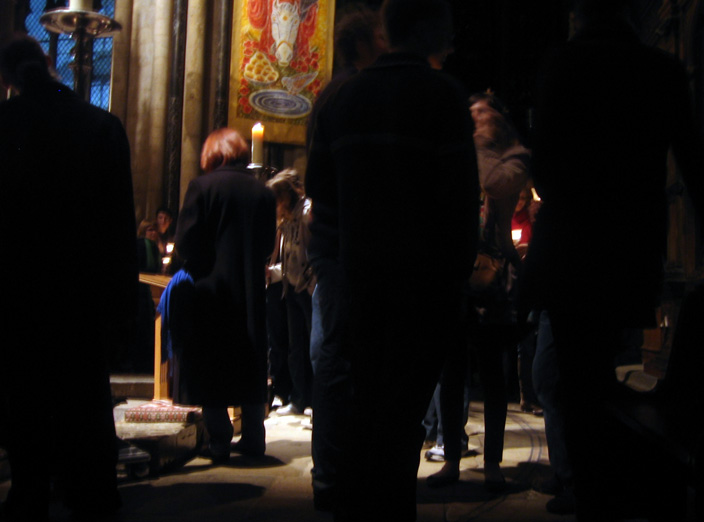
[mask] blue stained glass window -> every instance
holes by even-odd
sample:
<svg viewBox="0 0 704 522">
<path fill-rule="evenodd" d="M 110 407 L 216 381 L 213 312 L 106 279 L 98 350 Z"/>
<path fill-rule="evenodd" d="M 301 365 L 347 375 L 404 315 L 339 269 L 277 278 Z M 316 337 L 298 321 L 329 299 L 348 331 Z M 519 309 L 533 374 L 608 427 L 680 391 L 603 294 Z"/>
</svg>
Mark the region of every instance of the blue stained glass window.
<svg viewBox="0 0 704 522">
<path fill-rule="evenodd" d="M 93 39 L 93 64 L 91 84 L 91 103 L 107 110 L 109 105 L 111 70 L 112 51 L 113 41 L 111 36 Z M 56 62 L 56 69 L 62 83 L 73 88 L 73 71 L 68 67 L 73 59 L 71 52 L 75 45 L 75 41 L 68 35 L 60 34 L 58 38 Z M 47 0 L 30 0 L 31 11 L 25 22 L 28 33 L 39 41 L 45 51 L 49 53 L 50 33 L 42 25 L 39 20 L 47 5 Z M 100 13 L 114 19 L 115 0 L 102 0 Z"/>
</svg>

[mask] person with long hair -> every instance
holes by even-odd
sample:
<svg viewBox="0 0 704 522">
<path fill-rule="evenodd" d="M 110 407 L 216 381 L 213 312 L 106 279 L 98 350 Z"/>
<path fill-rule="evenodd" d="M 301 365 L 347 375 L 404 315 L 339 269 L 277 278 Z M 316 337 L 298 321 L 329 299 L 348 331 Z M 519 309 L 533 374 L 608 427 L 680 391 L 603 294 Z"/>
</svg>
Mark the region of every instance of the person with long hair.
<svg viewBox="0 0 704 522">
<path fill-rule="evenodd" d="M 484 199 L 480 215 L 480 252 L 497 262 L 497 277 L 484 287 L 480 288 L 470 280 L 466 288 L 465 305 L 466 338 L 451 350 L 444 369 L 440 387 L 441 418 L 443 423 L 444 455 L 445 462 L 441 470 L 427 478 L 430 487 L 440 487 L 459 481 L 459 470 L 463 444 L 461 440 L 467 417 L 467 395 L 464 389 L 468 368 L 468 355 L 467 342 L 475 354 L 483 390 L 485 431 L 484 454 L 485 487 L 492 492 L 505 488 L 505 479 L 500 468 L 502 457 L 507 405 L 507 394 L 503 365 L 503 356 L 506 351 L 516 346 L 520 338 L 513 299 L 517 272 L 521 265 L 521 259 L 514 245 L 511 234 L 511 222 L 520 194 L 528 179 L 530 153 L 521 143 L 517 132 L 509 117 L 507 108 L 493 93 L 474 94 L 469 100 L 471 115 L 475 125 L 473 138 L 476 146 L 480 185 Z"/>
<path fill-rule="evenodd" d="M 290 403 L 276 410 L 278 415 L 303 414 L 312 404 L 312 371 L 310 355 L 310 346 L 312 311 L 311 296 L 316 283 L 312 268 L 308 260 L 307 248 L 310 241 L 309 227 L 311 216 L 310 200 L 303 196 L 300 179 L 294 169 L 287 169 L 280 172 L 267 182 L 267 186 L 273 191 L 277 202 L 277 218 L 281 220 L 280 229 L 282 239 L 281 248 L 281 270 L 288 325 L 289 342 L 288 363 L 292 386 Z"/>
</svg>

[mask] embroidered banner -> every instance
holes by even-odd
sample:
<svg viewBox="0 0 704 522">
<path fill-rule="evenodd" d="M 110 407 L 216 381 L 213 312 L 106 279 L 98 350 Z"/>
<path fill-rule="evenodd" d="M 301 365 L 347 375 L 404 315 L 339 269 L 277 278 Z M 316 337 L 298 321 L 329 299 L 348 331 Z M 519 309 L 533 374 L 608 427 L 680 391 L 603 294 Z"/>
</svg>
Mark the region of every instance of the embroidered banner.
<svg viewBox="0 0 704 522">
<path fill-rule="evenodd" d="M 331 77 L 333 54 L 334 0 L 240 0 L 235 3 L 230 89 L 229 125 L 239 131 L 246 139 L 250 139 L 252 126 L 257 122 L 265 124 L 265 141 L 302 145 L 305 143 L 306 123 L 316 97 Z"/>
</svg>

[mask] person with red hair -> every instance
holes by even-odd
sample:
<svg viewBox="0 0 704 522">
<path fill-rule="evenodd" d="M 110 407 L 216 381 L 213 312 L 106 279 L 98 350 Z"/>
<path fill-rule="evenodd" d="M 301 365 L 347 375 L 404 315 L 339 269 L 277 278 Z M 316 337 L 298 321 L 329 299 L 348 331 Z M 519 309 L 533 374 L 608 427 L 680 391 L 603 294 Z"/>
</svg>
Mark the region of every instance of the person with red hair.
<svg viewBox="0 0 704 522">
<path fill-rule="evenodd" d="M 180 363 L 180 378 L 188 403 L 202 405 L 205 422 L 210 438 L 208 455 L 215 463 L 229 460 L 233 430 L 227 411 L 228 406 L 240 405 L 242 409 L 242 437 L 233 449 L 239 453 L 261 457 L 265 451 L 265 405 L 267 401 L 267 355 L 265 289 L 265 261 L 272 249 L 275 232 L 275 202 L 273 193 L 247 169 L 249 154 L 246 142 L 234 129 L 221 128 L 208 135 L 202 150 L 201 165 L 205 174 L 192 181 L 189 185 L 177 223 L 175 242 L 177 251 L 184 261 L 184 269 L 193 277 L 194 285 L 192 327 L 184 340 Z"/>
<path fill-rule="evenodd" d="M 210 172 L 220 167 L 231 165 L 247 164 L 249 160 L 249 149 L 247 143 L 237 131 L 229 128 L 221 128 L 211 132 L 206 139 L 203 146 L 200 161 L 200 165 L 204 173 Z"/>
</svg>

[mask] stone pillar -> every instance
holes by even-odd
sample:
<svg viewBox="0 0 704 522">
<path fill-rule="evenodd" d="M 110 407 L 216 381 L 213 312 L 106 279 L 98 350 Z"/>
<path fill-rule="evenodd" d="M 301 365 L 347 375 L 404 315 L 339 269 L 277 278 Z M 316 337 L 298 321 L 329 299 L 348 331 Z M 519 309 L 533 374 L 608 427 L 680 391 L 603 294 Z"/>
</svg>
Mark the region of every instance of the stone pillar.
<svg viewBox="0 0 704 522">
<path fill-rule="evenodd" d="M 181 160 L 181 137 L 183 121 L 184 86 L 187 17 L 188 13 L 188 0 L 173 0 L 173 14 L 170 29 L 172 49 L 168 86 L 168 101 L 166 131 L 166 163 L 164 171 L 163 199 L 166 206 L 176 212 L 179 207 L 179 203 Z"/>
<path fill-rule="evenodd" d="M 233 5 L 233 0 L 217 0 L 216 7 L 218 13 L 214 30 L 214 57 L 215 63 L 213 127 L 215 129 L 227 126 L 228 118 L 230 71 L 230 53 L 232 41 Z"/>
<path fill-rule="evenodd" d="M 207 7 L 205 0 L 190 0 L 188 5 L 187 30 L 185 53 L 185 66 L 183 108 L 183 121 L 181 143 L 181 156 L 179 209 L 183 199 L 189 182 L 197 177 L 200 171 L 199 163 L 201 146 L 204 138 L 203 119 L 204 107 L 207 103 L 207 98 L 204 94 L 204 81 L 206 36 L 208 34 Z"/>
<path fill-rule="evenodd" d="M 129 48 L 125 53 L 129 62 L 125 97 L 126 103 L 126 119 L 124 120 L 132 150 L 132 168 L 137 222 L 144 218 L 155 220 L 156 210 L 163 202 L 163 179 L 165 148 L 165 132 L 170 56 L 169 52 L 172 33 L 172 0 L 132 0 L 133 4 Z"/>
</svg>

